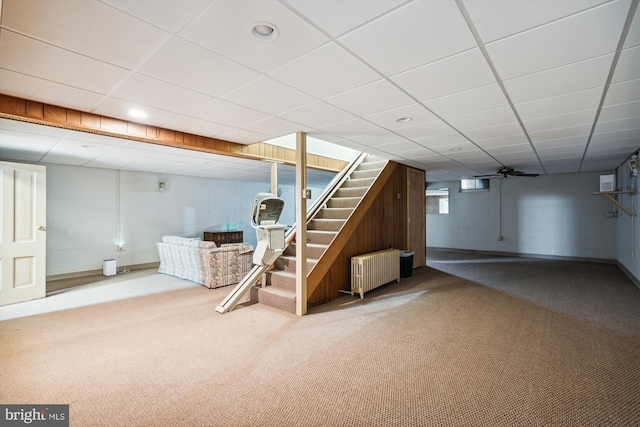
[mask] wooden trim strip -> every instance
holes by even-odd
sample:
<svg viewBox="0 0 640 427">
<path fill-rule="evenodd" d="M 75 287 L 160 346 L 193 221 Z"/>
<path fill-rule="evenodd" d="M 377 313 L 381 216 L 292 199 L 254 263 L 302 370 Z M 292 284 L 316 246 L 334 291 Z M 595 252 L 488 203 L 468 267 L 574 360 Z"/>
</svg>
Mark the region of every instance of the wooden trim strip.
<svg viewBox="0 0 640 427">
<path fill-rule="evenodd" d="M 229 141 L 192 134 L 113 118 L 33 101 L 2 94 L 0 94 L 0 117 L 2 118 L 53 127 L 148 143 L 254 160 L 269 160 L 278 161 L 291 166 L 295 166 L 295 150 L 262 143 L 245 145 Z M 338 172 L 346 166 L 347 162 L 316 155 L 307 155 L 307 164 L 309 168 L 333 172 Z"/>
</svg>

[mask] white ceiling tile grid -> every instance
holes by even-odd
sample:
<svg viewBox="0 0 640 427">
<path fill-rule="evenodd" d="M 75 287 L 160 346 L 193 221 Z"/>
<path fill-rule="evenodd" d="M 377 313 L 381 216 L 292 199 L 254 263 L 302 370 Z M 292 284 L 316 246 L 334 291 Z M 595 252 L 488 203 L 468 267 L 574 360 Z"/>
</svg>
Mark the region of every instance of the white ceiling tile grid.
<svg viewBox="0 0 640 427">
<path fill-rule="evenodd" d="M 256 143 L 300 131 L 329 142 L 364 151 L 425 170 L 428 180 L 454 179 L 488 173 L 505 165 L 533 173 L 568 173 L 592 170 L 611 170 L 640 148 L 640 14 L 637 0 L 442 0 L 436 1 L 416 0 L 263 0 L 225 1 L 203 0 L 150 2 L 143 0 L 2 0 L 0 31 L 0 93 L 127 120 L 130 109 L 140 109 L 148 113 L 143 123 L 244 144 Z M 1 158 L 153 171 L 167 170 L 198 176 L 217 176 L 209 164 L 180 161 L 170 167 L 170 155 L 204 159 L 205 154 L 145 150 L 144 144 L 124 142 L 122 149 L 111 141 L 100 142 L 96 136 L 53 135 L 41 126 L 17 126 L 9 120 L 0 120 Z M 273 39 L 256 38 L 252 29 L 258 23 L 273 27 Z M 260 166 L 255 173 L 268 179 L 269 170 Z"/>
</svg>

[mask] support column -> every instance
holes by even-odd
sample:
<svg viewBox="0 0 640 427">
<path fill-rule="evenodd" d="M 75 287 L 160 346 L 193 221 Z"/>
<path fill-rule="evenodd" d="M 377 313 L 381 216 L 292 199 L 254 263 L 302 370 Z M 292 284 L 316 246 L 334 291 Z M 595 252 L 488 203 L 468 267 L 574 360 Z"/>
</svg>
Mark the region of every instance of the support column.
<svg viewBox="0 0 640 427">
<path fill-rule="evenodd" d="M 306 133 L 297 131 L 296 136 L 296 210 L 296 314 L 300 316 L 305 315 L 307 311 L 307 257 L 306 253 L 307 245 L 307 224 L 306 220 L 307 204 L 307 182 L 306 169 L 307 165 L 306 146 Z"/>
<path fill-rule="evenodd" d="M 278 163 L 276 162 L 272 162 L 271 165 L 271 192 L 274 196 L 278 197 L 277 191 L 278 189 L 278 180 L 277 176 L 278 170 Z"/>
</svg>

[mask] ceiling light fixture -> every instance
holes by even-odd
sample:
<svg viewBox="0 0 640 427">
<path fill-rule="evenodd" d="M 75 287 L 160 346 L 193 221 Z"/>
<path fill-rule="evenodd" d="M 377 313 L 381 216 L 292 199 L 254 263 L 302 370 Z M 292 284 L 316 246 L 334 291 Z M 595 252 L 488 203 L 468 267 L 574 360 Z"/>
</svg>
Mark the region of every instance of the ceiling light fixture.
<svg viewBox="0 0 640 427">
<path fill-rule="evenodd" d="M 276 40 L 279 36 L 279 32 L 278 28 L 274 25 L 270 23 L 266 22 L 259 22 L 252 25 L 251 33 L 253 37 L 261 41 L 266 41 L 270 42 Z"/>
<path fill-rule="evenodd" d="M 459 151 L 462 149 L 459 147 L 453 147 L 455 148 L 450 148 L 449 151 L 454 152 Z"/>
<path fill-rule="evenodd" d="M 396 118 L 396 122 L 401 123 L 407 123 L 413 120 L 412 119 L 411 117 L 402 117 L 397 119 Z"/>
<path fill-rule="evenodd" d="M 139 119 L 143 119 L 147 117 L 147 116 L 146 112 L 136 109 L 134 109 L 129 111 L 129 115 L 132 117 Z"/>
</svg>

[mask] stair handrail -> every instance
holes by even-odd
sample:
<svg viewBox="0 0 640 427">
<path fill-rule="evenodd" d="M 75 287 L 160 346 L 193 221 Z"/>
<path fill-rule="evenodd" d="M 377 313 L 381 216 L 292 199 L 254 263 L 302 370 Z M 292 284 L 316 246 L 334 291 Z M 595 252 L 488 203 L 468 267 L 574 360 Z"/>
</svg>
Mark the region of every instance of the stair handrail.
<svg viewBox="0 0 640 427">
<path fill-rule="evenodd" d="M 368 155 L 366 152 L 358 152 L 342 171 L 335 175 L 318 197 L 307 210 L 307 214 L 306 218 L 307 222 L 315 216 L 315 215 L 320 209 L 335 193 L 350 176 L 353 171 L 361 164 Z M 288 246 L 295 235 L 297 229 L 297 225 L 295 222 L 286 233 L 285 238 L 286 243 Z"/>
</svg>

